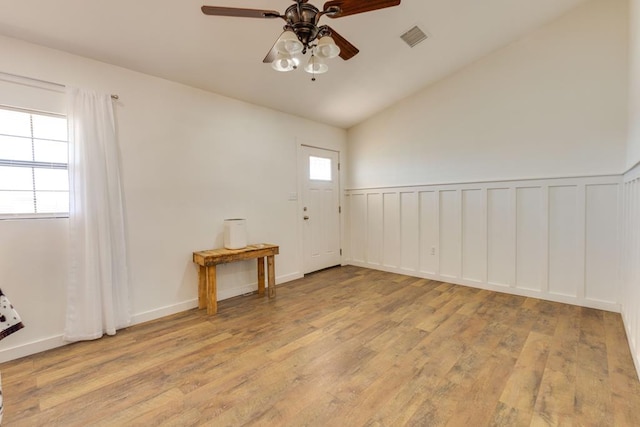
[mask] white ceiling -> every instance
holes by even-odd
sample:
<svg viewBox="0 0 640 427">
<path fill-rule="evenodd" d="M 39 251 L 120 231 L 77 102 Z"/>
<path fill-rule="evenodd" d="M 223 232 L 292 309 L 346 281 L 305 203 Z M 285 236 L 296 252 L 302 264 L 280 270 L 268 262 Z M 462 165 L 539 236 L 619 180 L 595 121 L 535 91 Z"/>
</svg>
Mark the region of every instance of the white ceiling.
<svg viewBox="0 0 640 427">
<path fill-rule="evenodd" d="M 199 11 L 202 4 L 283 11 L 292 4 L 290 0 L 146 0 L 0 0 L 0 34 L 55 48 L 102 61 L 343 128 L 349 128 L 399 100 L 487 54 L 518 39 L 534 29 L 552 20 L 585 0 L 403 0 L 399 6 L 337 19 L 321 18 L 321 24 L 327 24 L 360 49 L 360 53 L 348 61 L 337 58 L 329 61 L 329 73 L 318 76 L 314 83 L 302 69 L 280 74 L 261 62 L 281 32 L 284 21 L 277 19 L 261 19 L 206 16 Z M 431 36 L 412 50 L 398 37 L 414 25 L 418 25 Z M 309 0 L 320 9 L 325 1 Z"/>
</svg>

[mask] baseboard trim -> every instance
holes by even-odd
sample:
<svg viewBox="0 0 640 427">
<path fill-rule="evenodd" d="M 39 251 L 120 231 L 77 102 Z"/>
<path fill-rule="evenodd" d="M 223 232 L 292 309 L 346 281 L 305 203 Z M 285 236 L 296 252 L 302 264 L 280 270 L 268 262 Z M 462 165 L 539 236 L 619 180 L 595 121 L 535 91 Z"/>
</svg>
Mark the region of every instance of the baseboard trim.
<svg viewBox="0 0 640 427">
<path fill-rule="evenodd" d="M 236 287 L 231 289 L 226 289 L 222 290 L 218 289 L 218 293 L 217 300 L 219 301 L 231 298 L 253 292 L 257 291 L 258 287 L 257 281 L 250 284 L 244 285 L 240 287 Z M 304 277 L 300 272 L 293 273 L 276 277 L 276 286 L 290 281 L 298 279 Z M 268 284 L 264 285 L 268 288 Z"/>
<path fill-rule="evenodd" d="M 276 277 L 276 283 L 277 285 L 291 281 L 299 279 L 304 277 L 304 274 L 303 274 L 299 272 L 295 272 L 287 275 Z"/>
<path fill-rule="evenodd" d="M 0 363 L 2 363 L 17 359 L 34 354 L 49 350 L 69 344 L 69 343 L 63 340 L 63 335 L 62 334 L 40 340 L 1 350 L 0 353 Z"/>
<path fill-rule="evenodd" d="M 198 307 L 198 300 L 197 299 L 192 299 L 179 303 L 144 312 L 132 315 L 132 325 L 134 325 L 146 322 L 175 314 Z"/>
</svg>

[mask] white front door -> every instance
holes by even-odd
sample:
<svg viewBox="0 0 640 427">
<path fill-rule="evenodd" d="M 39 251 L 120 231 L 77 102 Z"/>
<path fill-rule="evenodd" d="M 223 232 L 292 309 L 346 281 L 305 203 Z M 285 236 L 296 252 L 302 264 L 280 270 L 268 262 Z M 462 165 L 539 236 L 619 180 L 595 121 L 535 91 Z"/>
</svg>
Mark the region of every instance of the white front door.
<svg viewBox="0 0 640 427">
<path fill-rule="evenodd" d="M 304 274 L 330 267 L 341 264 L 340 243 L 340 211 L 339 178 L 339 153 L 334 151 L 310 147 L 302 146 L 301 170 L 303 175 L 302 204 L 302 210 L 300 214 L 303 219 L 303 242 Z"/>
</svg>

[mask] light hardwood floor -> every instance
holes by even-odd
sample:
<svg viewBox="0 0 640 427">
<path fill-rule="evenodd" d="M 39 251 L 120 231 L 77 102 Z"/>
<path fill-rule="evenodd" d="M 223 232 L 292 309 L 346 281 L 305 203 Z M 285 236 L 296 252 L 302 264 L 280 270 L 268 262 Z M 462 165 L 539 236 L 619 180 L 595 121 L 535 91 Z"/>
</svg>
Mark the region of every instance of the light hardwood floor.
<svg viewBox="0 0 640 427">
<path fill-rule="evenodd" d="M 205 310 L 194 310 L 119 331 L 116 336 L 68 346 L 0 365 L 5 393 L 5 426 L 239 426 L 243 425 L 272 426 L 485 426 L 571 425 L 576 426 L 640 426 L 640 388 L 619 315 L 611 313 L 353 267 L 325 270 L 278 287 L 278 297 L 271 300 L 253 295 L 220 302 L 218 315 L 207 316 Z"/>
</svg>

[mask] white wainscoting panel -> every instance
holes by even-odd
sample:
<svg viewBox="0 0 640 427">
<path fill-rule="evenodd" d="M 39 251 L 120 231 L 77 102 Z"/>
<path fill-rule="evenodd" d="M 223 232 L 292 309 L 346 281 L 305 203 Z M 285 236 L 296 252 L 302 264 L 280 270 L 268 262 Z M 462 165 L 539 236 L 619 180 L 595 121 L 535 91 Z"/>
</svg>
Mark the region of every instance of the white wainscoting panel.
<svg viewBox="0 0 640 427">
<path fill-rule="evenodd" d="M 400 250 L 401 246 L 400 225 L 400 194 L 397 192 L 383 193 L 383 222 L 384 226 L 383 239 L 383 266 L 399 268 L 400 264 Z"/>
<path fill-rule="evenodd" d="M 443 190 L 439 192 L 439 215 L 440 219 L 439 226 L 439 241 L 440 255 L 439 264 L 440 275 L 444 277 L 453 278 L 460 277 L 461 265 L 461 232 L 460 209 L 460 190 Z"/>
<path fill-rule="evenodd" d="M 366 201 L 366 194 L 355 194 L 347 199 L 347 205 L 345 207 L 349 215 L 348 228 L 351 238 L 348 247 L 348 252 L 347 256 L 353 261 L 361 263 L 365 263 L 366 255 L 366 250 L 367 244 L 365 238 L 366 234 L 366 220 L 367 216 Z"/>
<path fill-rule="evenodd" d="M 622 177 L 618 175 L 593 177 L 428 185 L 420 186 L 346 190 L 346 195 L 349 222 L 345 263 L 476 287 L 620 312 L 620 253 L 622 209 Z M 627 202 L 624 214 L 629 217 L 631 208 Z M 625 187 L 625 196 L 631 190 Z"/>
<path fill-rule="evenodd" d="M 439 212 L 438 193 L 435 191 L 418 191 L 419 199 L 419 215 L 420 251 L 419 255 L 420 263 L 420 267 L 419 271 L 431 275 L 439 275 L 439 226 Z"/>
<path fill-rule="evenodd" d="M 400 260 L 402 270 L 415 271 L 419 269 L 420 240 L 419 227 L 419 215 L 418 194 L 415 192 L 400 192 L 400 204 L 401 216 L 400 220 L 401 236 Z"/>
<path fill-rule="evenodd" d="M 371 193 L 367 195 L 367 213 L 366 217 L 367 228 L 366 243 L 367 241 L 366 252 L 366 259 L 369 264 L 374 265 L 382 265 L 383 245 L 383 204 L 382 193 Z"/>
<path fill-rule="evenodd" d="M 619 198 L 619 186 L 610 184 L 606 185 L 591 185 L 586 187 L 586 202 L 585 265 L 585 298 L 610 303 L 619 301 L 618 277 L 621 272 L 609 270 L 612 265 L 620 265 L 616 262 L 620 257 L 619 239 L 615 237 L 619 235 L 618 210 L 610 208 L 617 205 Z M 613 277 L 617 277 L 606 288 L 600 284 L 607 282 Z"/>
<path fill-rule="evenodd" d="M 578 259 L 582 255 L 581 250 L 578 244 L 578 236 L 579 230 L 577 219 L 579 215 L 577 201 L 578 186 L 554 185 L 549 187 L 549 245 L 548 249 L 549 265 L 549 293 L 574 298 L 579 298 Z"/>
<path fill-rule="evenodd" d="M 486 279 L 486 218 L 482 215 L 478 215 L 478 212 L 483 212 L 484 195 L 482 189 L 473 189 L 469 190 L 462 190 L 462 275 L 463 279 L 477 282 L 484 282 Z"/>
<path fill-rule="evenodd" d="M 640 164 L 624 176 L 623 191 L 623 205 L 622 220 L 623 250 L 622 255 L 623 267 L 622 271 L 623 279 L 620 300 L 622 304 L 622 314 L 632 355 L 639 375 L 640 375 Z"/>
<path fill-rule="evenodd" d="M 516 264 L 517 268 L 516 275 L 516 287 L 533 291 L 541 292 L 546 285 L 543 279 L 543 274 L 548 270 L 545 265 L 547 261 L 545 247 L 548 221 L 544 221 L 546 212 L 543 208 L 543 202 L 546 192 L 546 187 L 522 187 L 516 189 Z"/>
<path fill-rule="evenodd" d="M 487 208 L 488 214 L 488 283 L 493 285 L 510 287 L 514 285 L 515 268 L 515 264 L 513 260 L 515 252 L 514 237 L 512 234 L 512 227 L 511 196 L 510 188 L 492 188 L 488 190 L 487 198 L 488 204 Z"/>
</svg>

